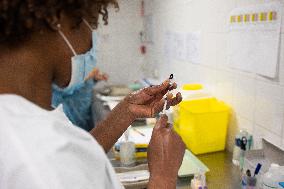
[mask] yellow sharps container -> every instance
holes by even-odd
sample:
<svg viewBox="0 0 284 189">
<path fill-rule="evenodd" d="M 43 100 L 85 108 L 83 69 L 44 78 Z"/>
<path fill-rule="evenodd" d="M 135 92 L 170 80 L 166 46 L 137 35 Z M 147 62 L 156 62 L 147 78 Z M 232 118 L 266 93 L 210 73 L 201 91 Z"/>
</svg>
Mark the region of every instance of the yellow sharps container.
<svg viewBox="0 0 284 189">
<path fill-rule="evenodd" d="M 229 106 L 222 102 L 211 96 L 205 97 L 201 97 L 200 94 L 198 98 L 186 98 L 175 108 L 174 115 L 174 128 L 177 133 L 181 136 L 187 147 L 190 150 L 195 154 L 201 154 L 219 151 L 221 151 L 225 149 L 226 138 L 228 121 L 229 119 L 230 110 Z M 183 90 L 198 90 L 202 89 L 202 86 L 197 84 L 191 85 L 186 84 L 183 88 Z"/>
</svg>

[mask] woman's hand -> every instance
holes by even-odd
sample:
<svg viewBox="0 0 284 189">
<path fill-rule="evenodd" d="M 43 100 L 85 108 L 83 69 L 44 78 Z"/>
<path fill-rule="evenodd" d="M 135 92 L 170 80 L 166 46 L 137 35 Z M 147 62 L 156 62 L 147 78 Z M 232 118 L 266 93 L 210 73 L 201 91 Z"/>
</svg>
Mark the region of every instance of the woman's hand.
<svg viewBox="0 0 284 189">
<path fill-rule="evenodd" d="M 162 115 L 153 130 L 152 137 L 148 149 L 148 160 L 150 175 L 150 181 L 148 187 L 149 189 L 156 188 L 166 188 L 164 189 L 172 188 L 176 188 L 176 182 L 178 171 L 181 165 L 183 158 L 185 150 L 185 145 L 182 140 L 180 136 L 174 132 L 170 124 L 166 122 L 169 120 L 166 115 Z"/>
<path fill-rule="evenodd" d="M 129 95 L 121 102 L 107 115 L 106 119 L 99 123 L 97 125 L 91 132 L 91 133 L 96 139 L 100 145 L 102 145 L 106 152 L 110 150 L 110 149 L 118 139 L 129 126 L 136 118 L 153 117 L 162 110 L 164 105 L 165 101 L 162 97 L 170 90 L 176 88 L 176 84 L 171 85 L 167 79 L 163 84 L 143 89 L 135 93 Z M 179 92 L 173 99 L 173 95 L 168 95 L 168 108 L 179 103 L 182 99 L 181 95 Z"/>
<path fill-rule="evenodd" d="M 94 79 L 96 81 L 107 81 L 109 77 L 106 73 L 101 73 L 99 69 L 95 68 L 96 69 L 93 69 L 85 79 L 86 80 Z"/>
<path fill-rule="evenodd" d="M 165 98 L 164 100 L 163 97 L 167 92 L 172 90 L 176 88 L 177 86 L 175 82 L 172 86 L 169 81 L 169 80 L 167 80 L 160 85 L 150 87 L 142 89 L 127 96 L 124 101 L 128 103 L 129 110 L 131 114 L 132 114 L 134 118 L 138 118 L 153 117 L 162 110 L 165 102 Z M 176 105 L 182 101 L 182 97 L 180 93 L 176 93 L 178 94 L 174 98 L 172 94 L 167 95 L 167 102 L 168 100 L 167 109 L 171 106 L 175 106 Z"/>
</svg>

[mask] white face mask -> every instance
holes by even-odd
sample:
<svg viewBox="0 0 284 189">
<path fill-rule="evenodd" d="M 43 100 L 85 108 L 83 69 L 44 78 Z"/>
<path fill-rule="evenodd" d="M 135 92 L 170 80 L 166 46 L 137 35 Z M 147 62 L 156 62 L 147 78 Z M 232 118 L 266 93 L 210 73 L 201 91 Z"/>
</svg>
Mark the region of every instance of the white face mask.
<svg viewBox="0 0 284 189">
<path fill-rule="evenodd" d="M 59 33 L 62 37 L 66 43 L 68 45 L 74 56 L 71 59 L 71 79 L 69 84 L 65 89 L 73 86 L 79 83 L 84 82 L 85 79 L 94 68 L 95 68 L 96 64 L 96 43 L 97 41 L 96 34 L 95 30 L 93 30 L 89 23 L 85 20 L 82 21 L 88 26 L 92 32 L 92 47 L 89 51 L 84 54 L 82 54 L 78 55 L 74 49 L 70 42 L 61 30 L 59 28 Z"/>
</svg>

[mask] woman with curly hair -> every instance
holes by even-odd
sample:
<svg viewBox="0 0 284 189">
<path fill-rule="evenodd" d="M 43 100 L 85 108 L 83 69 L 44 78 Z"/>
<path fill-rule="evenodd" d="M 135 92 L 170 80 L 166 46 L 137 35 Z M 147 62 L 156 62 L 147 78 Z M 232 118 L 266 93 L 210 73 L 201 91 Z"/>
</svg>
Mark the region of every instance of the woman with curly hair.
<svg viewBox="0 0 284 189">
<path fill-rule="evenodd" d="M 118 7 L 117 0 L 0 0 L 0 140 L 0 189 L 33 189 L 50 188 L 54 189 L 123 188 L 117 180 L 114 172 L 105 154 L 135 119 L 154 116 L 162 110 L 165 102 L 163 96 L 176 87 L 167 80 L 160 85 L 143 89 L 126 97 L 107 117 L 88 133 L 72 125 L 60 108 L 53 110 L 51 106 L 53 85 L 60 88 L 67 88 L 90 77 L 86 72 L 90 67 L 92 40 L 92 33 L 89 29 L 98 27 L 100 15 L 103 22 L 107 25 L 108 15 L 107 8 L 111 5 Z M 171 128 L 167 121 L 167 116 L 163 115 L 154 128 L 151 141 L 149 145 L 148 158 L 150 177 L 148 188 L 175 188 L 177 173 L 183 157 L 185 147 L 181 139 Z M 178 93 L 175 97 L 168 95 L 167 99 L 168 107 L 178 104 L 182 99 Z"/>
<path fill-rule="evenodd" d="M 92 4 L 91 1 L 73 1 L 67 2 L 61 1 L 49 1 L 45 3 L 34 1 L 26 1 L 13 2 L 3 1 L 0 5 L 1 14 L 0 19 L 1 26 L 3 25 L 0 30 L 0 42 L 2 42 L 11 45 L 20 40 L 27 40 L 32 32 L 45 32 L 42 30 L 46 29 L 58 31 L 64 41 L 65 45 L 69 46 L 70 51 L 73 55 L 71 67 L 67 62 L 67 58 L 60 66 L 63 66 L 65 73 L 61 72 L 55 77 L 63 77 L 64 82 L 58 86 L 58 83 L 54 83 L 52 86 L 53 95 L 52 102 L 53 107 L 58 107 L 61 103 L 63 106 L 63 110 L 72 123 L 88 131 L 93 128 L 92 116 L 91 115 L 92 91 L 95 81 L 106 80 L 107 78 L 106 74 L 100 74 L 99 70 L 95 69 L 96 61 L 95 46 L 88 52 L 84 55 L 82 54 L 88 47 L 89 43 L 79 41 L 82 37 L 78 34 L 76 43 L 83 44 L 83 46 L 79 49 L 74 48 L 74 42 L 68 39 L 73 36 L 65 35 L 65 31 L 61 27 L 59 22 L 60 16 L 59 14 L 62 8 L 66 9 L 73 17 L 72 27 L 76 28 L 81 25 L 84 29 L 82 34 L 88 39 L 93 36 L 93 45 L 95 45 L 95 33 L 91 31 L 93 30 L 91 25 L 81 18 L 91 18 L 92 24 L 94 28 L 97 27 L 98 18 L 98 13 L 102 15 L 103 21 L 107 24 L 108 13 L 106 7 L 108 3 L 112 3 L 115 7 L 119 7 L 115 1 L 103 1 L 99 4 Z M 50 103 L 41 101 L 44 105 L 46 107 L 50 106 Z M 29 95 L 34 95 L 33 91 L 29 89 Z M 71 80 L 67 77 L 70 72 L 71 74 Z M 64 68 L 65 65 L 69 65 L 69 67 Z M 18 16 L 8 16 L 10 15 L 20 15 Z M 82 11 L 85 7 L 86 11 Z M 65 84 L 69 82 L 68 86 Z M 17 10 L 13 8 L 19 8 Z M 46 101 L 48 99 L 42 99 Z"/>
</svg>

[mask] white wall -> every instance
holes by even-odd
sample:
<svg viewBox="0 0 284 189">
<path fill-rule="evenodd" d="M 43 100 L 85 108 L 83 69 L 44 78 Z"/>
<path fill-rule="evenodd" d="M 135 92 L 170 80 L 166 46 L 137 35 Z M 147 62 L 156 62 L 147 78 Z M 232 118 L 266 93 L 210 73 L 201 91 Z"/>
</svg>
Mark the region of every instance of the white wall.
<svg viewBox="0 0 284 189">
<path fill-rule="evenodd" d="M 98 34 L 98 67 L 103 71 L 109 74 L 110 78 L 109 83 L 112 84 L 127 84 L 141 78 L 142 77 L 142 73 L 141 69 L 144 57 L 140 53 L 139 49 L 141 44 L 140 42 L 139 33 L 143 28 L 142 19 L 140 15 L 140 10 L 141 2 L 138 0 L 117 0 L 121 9 L 117 12 L 111 8 L 109 10 L 109 24 L 105 26 L 101 24 L 97 30 Z"/>
<path fill-rule="evenodd" d="M 146 59 L 147 63 L 158 70 L 161 78 L 167 78 L 170 73 L 174 73 L 176 77 L 176 81 L 181 84 L 183 83 L 198 82 L 202 83 L 211 89 L 214 95 L 223 100 L 232 106 L 235 112 L 230 123 L 228 137 L 228 149 L 232 150 L 235 133 L 240 128 L 245 128 L 250 132 L 254 134 L 256 141 L 256 147 L 260 147 L 259 139 L 263 136 L 278 146 L 284 148 L 284 65 L 284 31 L 281 35 L 281 48 L 280 69 L 278 78 L 274 80 L 266 79 L 256 75 L 235 70 L 228 67 L 227 56 L 227 39 L 228 35 L 226 25 L 229 13 L 233 8 L 251 5 L 255 5 L 267 2 L 276 2 L 272 0 L 169 0 L 146 0 L 149 6 L 148 13 L 153 15 L 155 25 L 154 36 L 154 44 L 149 45 L 150 51 Z M 201 44 L 201 64 L 194 64 L 185 61 L 167 60 L 164 55 L 164 34 L 166 31 L 187 32 L 201 31 L 202 35 Z"/>
</svg>

